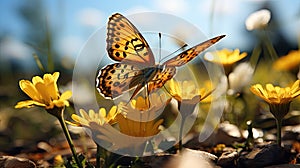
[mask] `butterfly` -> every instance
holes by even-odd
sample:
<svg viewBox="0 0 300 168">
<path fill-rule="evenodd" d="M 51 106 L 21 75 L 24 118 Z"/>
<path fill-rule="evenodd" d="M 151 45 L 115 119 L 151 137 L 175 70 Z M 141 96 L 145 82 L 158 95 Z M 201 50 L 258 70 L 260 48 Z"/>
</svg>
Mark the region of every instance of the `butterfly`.
<svg viewBox="0 0 300 168">
<path fill-rule="evenodd" d="M 137 28 L 125 17 L 118 13 L 114 13 L 109 19 L 107 27 L 107 37 L 106 41 L 107 45 L 106 48 L 109 57 L 118 63 L 110 64 L 99 70 L 96 79 L 96 87 L 99 93 L 106 98 L 114 99 L 129 91 L 134 89 L 130 99 L 134 98 L 143 88 L 146 88 L 148 95 L 155 90 L 163 87 L 166 82 L 172 78 L 176 73 L 176 68 L 186 64 L 194 58 L 200 53 L 224 37 L 225 35 L 218 36 L 208 40 L 186 50 L 174 57 L 161 64 L 155 64 L 154 55 L 149 45 Z"/>
</svg>

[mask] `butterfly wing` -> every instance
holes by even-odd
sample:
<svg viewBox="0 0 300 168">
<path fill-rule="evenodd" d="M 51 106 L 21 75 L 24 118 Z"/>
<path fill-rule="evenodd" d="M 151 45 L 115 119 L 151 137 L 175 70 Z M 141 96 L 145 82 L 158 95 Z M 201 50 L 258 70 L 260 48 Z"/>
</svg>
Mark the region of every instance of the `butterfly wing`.
<svg viewBox="0 0 300 168">
<path fill-rule="evenodd" d="M 176 56 L 165 62 L 164 65 L 168 66 L 172 66 L 177 67 L 181 66 L 189 62 L 190 61 L 203 51 L 211 46 L 217 42 L 224 37 L 225 37 L 225 35 L 221 35 L 208 40 L 197 45 L 193 47 L 192 47 Z"/>
<path fill-rule="evenodd" d="M 153 78 L 148 84 L 148 93 L 150 93 L 150 92 L 160 88 L 164 86 L 165 83 L 173 77 L 176 73 L 176 68 L 174 67 L 165 67 L 162 72 L 157 72 L 155 76 Z"/>
<path fill-rule="evenodd" d="M 126 18 L 122 14 L 116 13 L 109 18 L 107 30 L 107 40 L 106 38 L 107 46 L 107 51 L 110 58 L 116 61 L 122 61 L 125 63 L 145 65 L 150 66 L 155 64 L 155 60 L 152 52 L 147 42 L 141 34 L 133 24 Z"/>
<path fill-rule="evenodd" d="M 138 85 L 140 82 L 137 78 L 141 73 L 139 67 L 132 65 L 120 63 L 114 63 L 116 64 L 112 64 L 108 65 L 100 70 L 96 79 L 96 87 L 99 93 L 103 95 L 104 97 L 109 98 L 115 98 L 119 96 L 125 92 Z"/>
</svg>

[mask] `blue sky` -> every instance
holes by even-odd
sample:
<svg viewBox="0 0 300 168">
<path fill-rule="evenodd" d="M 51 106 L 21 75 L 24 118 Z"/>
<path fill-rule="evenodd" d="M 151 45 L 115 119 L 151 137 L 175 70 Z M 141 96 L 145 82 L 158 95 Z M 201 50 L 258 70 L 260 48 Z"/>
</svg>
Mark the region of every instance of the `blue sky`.
<svg viewBox="0 0 300 168">
<path fill-rule="evenodd" d="M 300 1 L 288 0 L 199 0 L 163 0 L 144 1 L 136 0 L 126 1 L 122 0 L 106 1 L 94 0 L 82 1 L 76 0 L 72 1 L 64 0 L 40 0 L 44 7 L 43 11 L 43 15 L 48 18 L 50 25 L 57 36 L 55 43 L 57 48 L 62 55 L 66 55 L 75 58 L 78 53 L 80 48 L 93 32 L 106 25 L 107 18 L 115 12 L 119 12 L 126 16 L 132 14 L 151 11 L 156 12 L 169 13 L 186 20 L 201 30 L 207 37 L 211 37 L 222 34 L 228 35 L 222 42 L 220 46 L 233 49 L 238 48 L 251 51 L 253 47 L 251 39 L 248 39 L 250 33 L 245 28 L 245 20 L 250 13 L 262 8 L 262 4 L 267 4 L 273 9 L 272 16 L 276 15 L 280 25 L 279 29 L 283 31 L 290 43 L 297 44 L 297 34 L 299 37 L 300 17 Z M 32 1 L 8 0 L 1 0 L 0 5 L 1 16 L 0 23 L 0 34 L 4 33 L 12 39 L 21 45 L 27 39 L 24 39 L 24 22 L 17 13 L 18 7 L 25 3 L 29 3 Z M 214 10 L 213 20 L 212 18 L 212 9 Z"/>
</svg>

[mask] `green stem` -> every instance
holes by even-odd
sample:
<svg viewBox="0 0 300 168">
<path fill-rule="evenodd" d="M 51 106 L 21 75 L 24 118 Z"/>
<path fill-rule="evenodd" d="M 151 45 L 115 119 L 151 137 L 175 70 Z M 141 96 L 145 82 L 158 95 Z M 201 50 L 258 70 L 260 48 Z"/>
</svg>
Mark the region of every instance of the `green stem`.
<svg viewBox="0 0 300 168">
<path fill-rule="evenodd" d="M 183 151 L 182 150 L 182 137 L 184 125 L 186 117 L 184 117 L 182 116 L 180 128 L 179 133 L 179 152 Z"/>
<path fill-rule="evenodd" d="M 96 159 L 96 168 L 100 168 L 101 166 L 100 155 L 101 157 L 101 146 L 96 143 L 97 144 L 97 148 Z"/>
<path fill-rule="evenodd" d="M 264 35 L 265 37 L 265 41 L 264 39 L 266 47 L 271 57 L 272 62 L 273 61 L 279 58 L 278 57 L 278 56 L 275 49 L 274 48 L 267 32 L 267 30 L 263 30 Z"/>
<path fill-rule="evenodd" d="M 251 54 L 250 59 L 249 61 L 253 68 L 255 69 L 256 65 L 257 66 L 259 58 L 260 55 L 262 50 L 260 45 L 262 44 L 257 44 L 259 45 L 256 45 L 252 52 L 252 56 Z"/>
<path fill-rule="evenodd" d="M 69 145 L 74 158 L 76 163 L 77 164 L 79 168 L 82 168 L 82 166 L 76 154 L 76 151 L 70 135 L 65 122 L 64 120 L 63 113 L 62 111 L 60 116 L 57 116 L 58 119 L 60 123 L 62 128 L 67 140 Z M 62 110 L 63 112 L 63 109 Z"/>
<path fill-rule="evenodd" d="M 280 147 L 281 145 L 281 133 L 282 123 L 282 119 L 280 118 L 277 119 L 276 117 L 277 132 L 277 143 Z"/>
<path fill-rule="evenodd" d="M 46 17 L 46 37 L 47 53 L 47 63 L 48 61 L 47 70 L 48 72 L 52 72 L 54 69 L 54 64 L 52 52 L 52 46 L 51 41 L 52 43 L 51 39 L 52 41 L 51 36 L 50 27 L 48 25 L 48 21 Z"/>
</svg>

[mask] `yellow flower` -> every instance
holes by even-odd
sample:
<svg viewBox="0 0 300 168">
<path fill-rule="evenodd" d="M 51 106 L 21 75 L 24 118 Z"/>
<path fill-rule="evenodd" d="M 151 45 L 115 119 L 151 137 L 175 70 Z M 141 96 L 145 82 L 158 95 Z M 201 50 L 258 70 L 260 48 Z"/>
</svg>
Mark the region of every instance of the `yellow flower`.
<svg viewBox="0 0 300 168">
<path fill-rule="evenodd" d="M 263 88 L 261 84 L 256 84 L 252 86 L 251 86 L 250 90 L 256 95 L 265 100 L 267 103 L 272 104 L 285 104 L 289 103 L 295 98 L 300 95 L 300 80 L 298 80 L 291 86 L 293 87 L 288 87 L 282 88 L 278 86 L 274 86 L 271 84 L 266 84 L 266 89 Z"/>
<path fill-rule="evenodd" d="M 300 80 L 298 80 L 291 86 L 293 87 L 287 87 L 283 88 L 276 86 L 275 87 L 271 84 L 266 84 L 266 89 L 265 89 L 259 84 L 258 84 L 251 86 L 250 90 L 256 95 L 260 97 L 266 101 L 269 105 L 270 109 L 271 114 L 272 113 L 276 120 L 277 128 L 277 144 L 281 146 L 281 136 L 282 120 L 284 117 L 289 111 L 290 104 L 293 99 L 300 95 Z"/>
<path fill-rule="evenodd" d="M 61 108 L 65 106 L 69 106 L 69 102 L 66 100 L 68 99 L 72 96 L 72 92 L 71 91 L 67 91 L 60 95 L 57 85 L 57 81 L 59 77 L 59 72 L 55 72 L 51 75 L 52 74 L 44 74 L 43 79 L 41 77 L 37 76 L 33 77 L 31 82 L 27 80 L 22 80 L 18 83 L 22 91 L 28 95 L 32 100 L 27 100 L 18 102 L 15 108 L 22 108 L 26 107 L 29 108 L 35 106 L 33 105 L 45 107 L 47 109 L 54 109 L 52 108 L 57 107 Z"/>
<path fill-rule="evenodd" d="M 132 120 L 121 114 L 118 114 L 117 117 L 117 121 L 119 125 L 120 131 L 122 133 L 130 136 L 139 137 L 146 137 L 153 136 L 159 133 L 160 131 L 159 126 L 163 123 L 163 119 L 159 119 L 158 121 L 153 120 L 145 122 L 134 120 Z"/>
<path fill-rule="evenodd" d="M 193 81 L 188 81 L 178 82 L 172 79 L 167 83 L 169 89 L 169 93 L 179 102 L 183 102 L 184 101 L 189 102 L 189 104 L 196 104 L 205 99 L 211 94 L 212 90 L 207 90 L 206 88 L 198 88 Z M 210 89 L 211 89 L 211 85 L 210 84 Z"/>
<path fill-rule="evenodd" d="M 135 99 L 132 99 L 130 103 L 130 106 L 126 106 L 128 112 L 129 111 L 147 111 L 149 114 L 149 111 L 154 112 L 158 110 L 169 103 L 171 99 L 166 97 L 166 95 L 164 94 L 152 93 L 146 98 L 140 96 Z M 122 105 L 122 103 L 119 104 Z M 121 106 L 124 107 L 125 107 L 125 106 Z"/>
<path fill-rule="evenodd" d="M 94 122 L 100 125 L 102 125 L 106 123 L 112 124 L 115 123 L 115 117 L 116 117 L 118 113 L 117 106 L 113 106 L 107 114 L 105 108 L 100 108 L 97 114 L 94 110 L 89 109 L 88 115 L 85 110 L 81 109 L 79 111 L 81 116 L 74 114 L 73 113 L 71 117 L 75 122 L 76 123 L 68 122 L 68 123 L 75 126 L 84 126 L 89 127 L 89 123 Z"/>
<path fill-rule="evenodd" d="M 205 60 L 216 63 L 226 66 L 231 65 L 247 56 L 247 54 L 246 52 L 240 53 L 239 49 L 231 50 L 225 49 L 214 52 L 207 52 L 204 57 Z"/>
<path fill-rule="evenodd" d="M 89 121 L 89 128 L 91 129 L 94 141 L 98 143 L 109 142 L 110 144 L 109 148 L 113 150 L 121 150 L 127 154 L 137 155 L 135 153 L 143 153 L 145 145 L 145 142 L 152 138 L 156 135 L 161 131 L 159 127 L 163 122 L 163 119 L 156 119 L 159 115 L 159 111 L 163 112 L 162 111 L 166 104 L 170 102 L 170 99 L 163 101 L 165 96 L 154 93 L 149 95 L 149 99 L 138 97 L 134 99 L 129 103 L 119 103 L 117 107 L 119 113 L 113 113 L 117 124 L 115 128 L 106 123 L 102 125 L 95 123 L 97 122 Z M 151 104 L 150 109 L 148 101 L 149 100 Z M 119 127 L 119 130 L 115 129 Z"/>
<path fill-rule="evenodd" d="M 121 132 L 125 134 L 130 136 L 141 137 L 146 137 L 155 135 L 160 132 L 159 126 L 163 123 L 162 119 L 156 121 L 156 119 L 164 109 L 164 108 L 172 99 L 166 99 L 166 96 L 163 94 L 160 95 L 155 93 L 149 95 L 148 99 L 140 96 L 132 100 L 130 104 L 120 103 L 119 106 L 121 113 L 117 115 L 117 121 Z M 149 107 L 149 102 L 151 103 Z"/>
<path fill-rule="evenodd" d="M 300 63 L 300 50 L 295 50 L 291 51 L 286 55 L 279 58 L 273 63 L 273 68 L 280 71 L 281 70 L 286 71 L 291 70 L 297 67 L 299 67 Z"/>
</svg>

